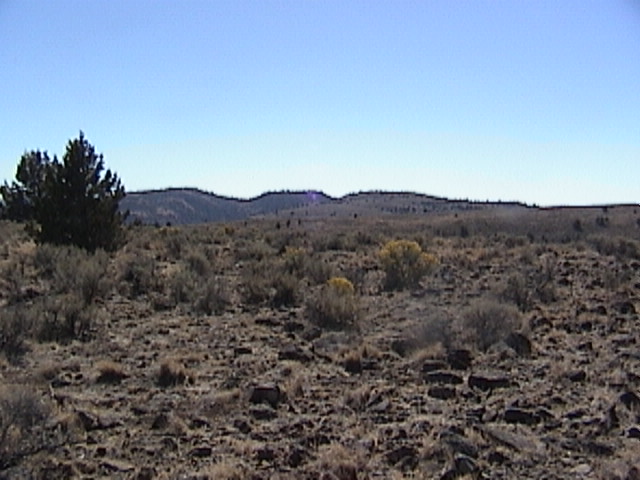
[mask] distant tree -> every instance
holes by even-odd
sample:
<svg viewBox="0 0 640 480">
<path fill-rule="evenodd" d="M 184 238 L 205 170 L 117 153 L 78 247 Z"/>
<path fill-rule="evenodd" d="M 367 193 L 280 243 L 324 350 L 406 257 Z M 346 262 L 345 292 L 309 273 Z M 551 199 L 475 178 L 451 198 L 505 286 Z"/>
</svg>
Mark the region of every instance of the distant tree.
<svg viewBox="0 0 640 480">
<path fill-rule="evenodd" d="M 3 202 L 3 216 L 11 220 L 20 221 L 34 220 L 35 215 L 36 205 L 42 200 L 42 188 L 44 185 L 47 171 L 52 164 L 47 152 L 31 151 L 23 154 L 17 168 L 16 175 L 16 180 L 10 186 L 6 183 L 0 188 L 0 192 Z"/>
<path fill-rule="evenodd" d="M 79 138 L 69 141 L 61 163 L 56 157 L 51 161 L 46 153 L 34 152 L 25 153 L 18 166 L 15 182 L 10 186 L 5 183 L 1 191 L 7 218 L 21 221 L 31 221 L 29 230 L 38 242 L 76 245 L 89 251 L 98 249 L 115 250 L 122 240 L 122 226 L 124 217 L 119 210 L 119 203 L 126 194 L 118 177 L 109 170 L 105 171 L 103 156 L 97 153 L 81 131 Z"/>
</svg>

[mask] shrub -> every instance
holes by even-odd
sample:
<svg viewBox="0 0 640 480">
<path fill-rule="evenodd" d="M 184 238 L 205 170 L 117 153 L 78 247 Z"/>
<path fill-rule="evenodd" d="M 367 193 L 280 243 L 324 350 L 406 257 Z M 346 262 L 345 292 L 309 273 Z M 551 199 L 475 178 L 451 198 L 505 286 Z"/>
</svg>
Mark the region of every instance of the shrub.
<svg viewBox="0 0 640 480">
<path fill-rule="evenodd" d="M 15 361 L 26 349 L 24 342 L 31 329 L 31 321 L 24 308 L 14 307 L 0 309 L 0 352 L 4 353 L 8 360 Z"/>
<path fill-rule="evenodd" d="M 136 297 L 148 293 L 158 287 L 156 276 L 156 263 L 155 259 L 147 255 L 134 254 L 130 254 L 123 259 L 121 266 L 120 280 L 126 282 L 129 287 L 129 296 Z"/>
<path fill-rule="evenodd" d="M 320 290 L 317 295 L 313 296 L 307 303 L 307 314 L 312 322 L 323 328 L 332 329 L 339 329 L 352 328 L 356 327 L 357 322 L 359 315 L 359 302 L 352 283 L 347 279 L 338 277 L 334 277 L 329 280 Z"/>
<path fill-rule="evenodd" d="M 272 306 L 276 307 L 290 307 L 296 304 L 298 297 L 298 287 L 299 281 L 293 274 L 287 273 L 276 274 L 272 281 L 273 295 L 271 302 Z"/>
<path fill-rule="evenodd" d="M 401 290 L 407 288 L 413 288 L 417 287 L 424 276 L 436 266 L 437 260 L 433 255 L 423 252 L 418 243 L 414 241 L 404 240 L 395 240 L 389 242 L 383 247 L 379 253 L 379 257 L 386 276 L 384 285 L 386 290 Z"/>
<path fill-rule="evenodd" d="M 198 313 L 202 313 L 206 315 L 219 314 L 223 313 L 227 306 L 231 303 L 230 294 L 222 278 L 216 277 L 207 280 L 199 293 L 196 301 L 194 305 L 195 309 Z"/>
<path fill-rule="evenodd" d="M 87 305 L 107 291 L 108 285 L 105 275 L 108 263 L 108 256 L 105 251 L 99 250 L 91 254 L 76 247 L 57 247 L 59 251 L 55 256 L 53 276 L 54 288 L 56 292 L 66 294 L 74 293 L 80 296 Z"/>
<path fill-rule="evenodd" d="M 481 351 L 485 351 L 494 344 L 504 339 L 511 333 L 519 329 L 521 325 L 521 320 L 519 312 L 515 308 L 492 301 L 488 300 L 481 300 L 468 307 L 463 313 L 463 327 L 471 339 Z"/>
<path fill-rule="evenodd" d="M 179 363 L 173 360 L 166 360 L 161 365 L 158 374 L 157 382 L 160 387 L 167 387 L 185 384 L 189 377 L 188 371 Z"/>
<path fill-rule="evenodd" d="M 64 343 L 74 339 L 85 341 L 90 338 L 93 317 L 96 313 L 94 307 L 85 304 L 82 298 L 75 294 L 66 294 L 50 298 L 34 307 L 33 318 L 39 322 L 36 326 L 38 340 L 45 342 L 50 341 Z"/>
<path fill-rule="evenodd" d="M 37 393 L 28 387 L 20 385 L 7 385 L 0 388 L 0 470 L 4 469 L 14 461 L 27 453 L 27 451 L 42 446 L 34 444 L 42 442 L 40 427 L 44 426 L 50 414 L 50 410 Z"/>
</svg>

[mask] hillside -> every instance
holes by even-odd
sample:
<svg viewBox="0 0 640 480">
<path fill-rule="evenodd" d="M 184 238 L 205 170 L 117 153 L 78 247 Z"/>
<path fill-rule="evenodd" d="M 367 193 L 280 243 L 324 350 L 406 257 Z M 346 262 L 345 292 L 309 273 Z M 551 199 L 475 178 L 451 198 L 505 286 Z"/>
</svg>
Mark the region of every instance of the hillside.
<svg viewBox="0 0 640 480">
<path fill-rule="evenodd" d="M 270 192 L 251 199 L 240 199 L 221 196 L 195 189 L 184 188 L 178 189 L 172 189 L 136 192 L 128 193 L 121 205 L 122 210 L 130 212 L 130 221 L 139 221 L 145 224 L 177 225 L 239 220 L 255 217 L 273 216 L 292 217 L 310 217 L 315 218 L 364 216 L 368 217 L 392 214 L 426 214 L 426 213 L 476 210 L 496 207 L 505 208 L 525 208 L 523 204 L 474 202 L 463 200 L 451 200 L 411 192 L 360 192 L 337 198 L 333 198 L 321 192 Z"/>
</svg>

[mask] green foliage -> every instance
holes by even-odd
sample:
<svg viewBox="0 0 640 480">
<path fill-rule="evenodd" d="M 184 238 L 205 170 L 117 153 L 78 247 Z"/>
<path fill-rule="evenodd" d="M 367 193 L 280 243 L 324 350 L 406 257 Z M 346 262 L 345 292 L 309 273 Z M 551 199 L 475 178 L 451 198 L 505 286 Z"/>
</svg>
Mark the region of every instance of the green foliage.
<svg viewBox="0 0 640 480">
<path fill-rule="evenodd" d="M 390 290 L 402 290 L 406 288 L 414 288 L 418 286 L 421 279 L 430 271 L 434 268 L 437 263 L 436 259 L 433 255 L 423 252 L 419 244 L 415 241 L 403 240 L 395 240 L 387 243 L 380 251 L 379 256 L 383 269 L 386 275 L 385 282 L 385 289 Z"/>
<path fill-rule="evenodd" d="M 118 177 L 109 170 L 105 171 L 103 156 L 96 153 L 94 148 L 80 131 L 79 138 L 69 141 L 61 162 L 54 156 L 52 161 L 46 152 L 34 151 L 25 153 L 18 164 L 15 181 L 10 185 L 6 184 L 0 189 L 4 205 L 4 215 L 13 220 L 30 222 L 30 232 L 38 242 L 62 245 L 75 245 L 92 252 L 97 249 L 114 250 L 122 243 L 122 227 L 123 217 L 118 208 L 120 200 L 126 195 Z"/>
</svg>

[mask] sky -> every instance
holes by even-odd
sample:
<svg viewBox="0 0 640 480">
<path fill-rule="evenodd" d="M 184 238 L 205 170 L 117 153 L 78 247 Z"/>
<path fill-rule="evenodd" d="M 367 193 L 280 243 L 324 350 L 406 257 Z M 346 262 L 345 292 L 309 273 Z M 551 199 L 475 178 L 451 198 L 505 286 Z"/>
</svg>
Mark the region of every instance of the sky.
<svg viewBox="0 0 640 480">
<path fill-rule="evenodd" d="M 142 0 L 0 0 L 0 181 L 11 181 L 22 153 L 38 149 L 62 156 L 67 142 L 82 131 L 129 191 L 170 187 L 193 187 L 223 195 L 249 198 L 267 191 L 316 189 L 334 196 L 369 190 L 410 191 L 458 199 L 518 201 L 540 205 L 577 205 L 640 202 L 640 0 Z"/>
</svg>

